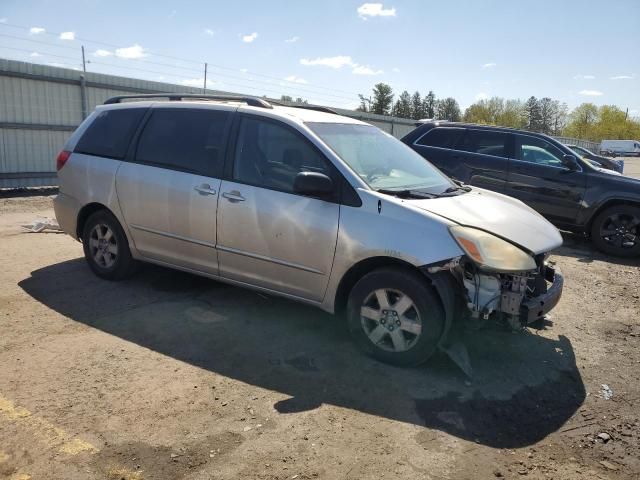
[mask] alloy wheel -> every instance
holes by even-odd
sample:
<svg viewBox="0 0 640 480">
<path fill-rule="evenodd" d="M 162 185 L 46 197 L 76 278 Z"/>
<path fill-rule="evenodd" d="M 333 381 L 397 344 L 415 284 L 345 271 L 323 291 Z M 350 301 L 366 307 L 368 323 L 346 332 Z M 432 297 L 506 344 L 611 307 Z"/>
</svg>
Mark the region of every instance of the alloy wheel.
<svg viewBox="0 0 640 480">
<path fill-rule="evenodd" d="M 600 230 L 600 235 L 603 240 L 612 246 L 618 248 L 627 249 L 634 248 L 638 242 L 638 227 L 640 224 L 640 219 L 633 214 L 621 213 L 617 213 L 608 217 L 602 224 Z"/>
<path fill-rule="evenodd" d="M 411 298 L 398 290 L 390 289 L 378 289 L 371 292 L 365 299 L 360 309 L 361 324 L 364 331 L 371 342 L 379 348 L 392 352 L 401 352 L 409 350 L 418 340 L 422 332 L 422 322 L 419 312 Z"/>
<path fill-rule="evenodd" d="M 118 253 L 118 247 L 115 234 L 107 224 L 96 224 L 90 232 L 89 241 L 89 247 L 90 253 L 93 259 L 98 266 L 109 269 L 115 264 Z"/>
</svg>

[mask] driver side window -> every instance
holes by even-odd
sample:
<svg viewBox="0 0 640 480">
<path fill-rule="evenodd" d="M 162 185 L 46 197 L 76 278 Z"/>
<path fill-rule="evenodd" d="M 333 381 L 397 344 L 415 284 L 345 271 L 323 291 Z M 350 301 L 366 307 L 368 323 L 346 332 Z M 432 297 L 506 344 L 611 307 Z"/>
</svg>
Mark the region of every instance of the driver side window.
<svg viewBox="0 0 640 480">
<path fill-rule="evenodd" d="M 540 138 L 532 137 L 521 135 L 517 135 L 517 142 L 516 153 L 518 159 L 527 162 L 546 166 L 563 167 L 563 152 L 554 145 Z"/>
<path fill-rule="evenodd" d="M 318 172 L 331 176 L 330 169 L 325 159 L 307 142 L 299 135 L 286 126 L 256 118 L 244 117 L 242 121 L 237 140 L 233 170 L 233 179 L 239 182 L 270 189 L 293 193 L 294 179 L 299 172 L 306 171 Z"/>
</svg>

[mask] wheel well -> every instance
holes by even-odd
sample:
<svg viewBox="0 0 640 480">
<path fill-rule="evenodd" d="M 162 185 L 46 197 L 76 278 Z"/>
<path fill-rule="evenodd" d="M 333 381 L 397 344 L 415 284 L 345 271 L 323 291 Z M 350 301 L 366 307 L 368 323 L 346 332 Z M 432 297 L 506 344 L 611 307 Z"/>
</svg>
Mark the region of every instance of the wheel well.
<svg viewBox="0 0 640 480">
<path fill-rule="evenodd" d="M 594 221 L 602 211 L 609 208 L 613 206 L 622 205 L 628 205 L 638 207 L 640 207 L 640 202 L 630 200 L 618 199 L 612 199 L 607 201 L 602 205 L 592 214 L 587 223 L 585 230 L 586 233 L 590 235 L 592 226 Z"/>
<path fill-rule="evenodd" d="M 86 220 L 94 213 L 100 210 L 105 210 L 109 211 L 108 207 L 102 204 L 98 203 L 91 203 L 86 205 L 82 208 L 78 214 L 76 230 L 77 238 L 82 241 L 82 234 Z"/>
<path fill-rule="evenodd" d="M 349 295 L 353 287 L 363 276 L 376 269 L 383 267 L 394 266 L 398 266 L 418 271 L 416 267 L 407 262 L 391 257 L 384 257 L 374 257 L 363 260 L 357 263 L 350 268 L 341 280 L 336 293 L 334 308 L 336 314 L 343 313 L 346 308 Z"/>
</svg>

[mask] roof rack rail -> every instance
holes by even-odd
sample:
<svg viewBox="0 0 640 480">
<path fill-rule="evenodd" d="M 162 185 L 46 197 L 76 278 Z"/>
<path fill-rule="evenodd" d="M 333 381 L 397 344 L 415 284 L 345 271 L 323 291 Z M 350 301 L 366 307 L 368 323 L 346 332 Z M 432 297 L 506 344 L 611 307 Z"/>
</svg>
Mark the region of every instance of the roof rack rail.
<svg viewBox="0 0 640 480">
<path fill-rule="evenodd" d="M 280 106 L 284 106 L 292 108 L 306 109 L 326 113 L 334 114 L 339 116 L 339 113 L 332 109 L 327 107 L 322 106 L 310 105 L 299 104 L 297 105 L 293 105 L 277 102 L 272 101 L 271 103 Z"/>
<path fill-rule="evenodd" d="M 167 98 L 171 101 L 180 101 L 184 99 L 220 100 L 227 101 L 236 101 L 245 102 L 247 105 L 256 107 L 272 109 L 273 108 L 271 104 L 263 99 L 257 97 L 249 96 L 223 95 L 196 94 L 157 93 L 159 94 L 147 94 L 129 95 L 115 96 L 108 99 L 104 102 L 105 105 L 121 103 L 122 100 L 135 99 Z"/>
</svg>

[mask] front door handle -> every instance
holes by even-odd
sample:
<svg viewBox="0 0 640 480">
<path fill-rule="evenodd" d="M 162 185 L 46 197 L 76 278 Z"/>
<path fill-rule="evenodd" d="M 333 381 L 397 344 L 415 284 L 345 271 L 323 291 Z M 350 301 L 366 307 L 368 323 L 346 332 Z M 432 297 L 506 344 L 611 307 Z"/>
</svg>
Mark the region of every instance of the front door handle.
<svg viewBox="0 0 640 480">
<path fill-rule="evenodd" d="M 229 192 L 223 192 L 222 196 L 232 202 L 241 202 L 245 200 L 245 198 L 237 191 L 233 191 Z"/>
<path fill-rule="evenodd" d="M 194 190 L 201 194 L 202 195 L 214 195 L 217 193 L 216 190 L 211 188 L 210 185 L 206 184 L 202 184 L 202 185 L 194 187 Z"/>
</svg>

